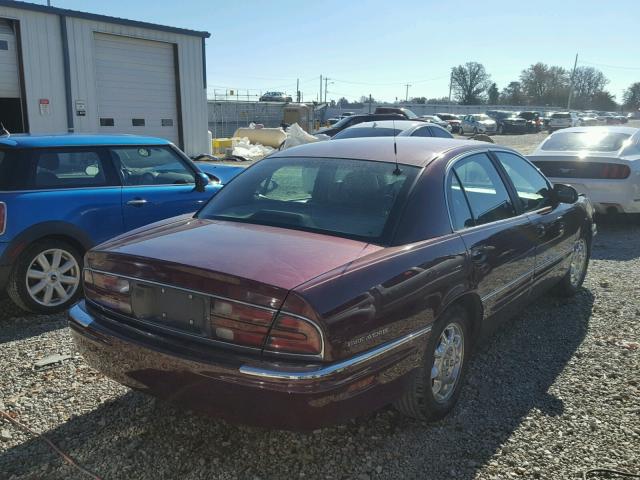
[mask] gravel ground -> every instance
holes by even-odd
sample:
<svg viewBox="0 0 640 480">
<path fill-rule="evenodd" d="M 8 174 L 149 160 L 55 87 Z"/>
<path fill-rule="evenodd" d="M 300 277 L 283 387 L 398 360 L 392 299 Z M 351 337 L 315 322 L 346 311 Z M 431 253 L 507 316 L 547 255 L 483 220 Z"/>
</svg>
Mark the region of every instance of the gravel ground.
<svg viewBox="0 0 640 480">
<path fill-rule="evenodd" d="M 433 479 L 578 478 L 583 469 L 605 466 L 640 472 L 640 283 L 640 225 L 601 223 L 584 289 L 572 300 L 542 297 L 480 346 L 473 359 L 458 406 L 444 421 L 427 425 L 401 416 L 390 408 L 345 424 L 305 434 L 241 427 L 193 414 L 181 414 L 171 406 L 122 387 L 88 367 L 74 351 L 63 315 L 49 316 L 26 316 L 5 300 L 0 300 L 0 408 L 47 437 L 103 479 L 137 478 L 226 479 L 308 478 L 349 479 L 419 478 Z M 87 478 L 66 464 L 40 440 L 33 439 L 3 420 L 0 424 L 0 479 L 73 479 Z M 53 353 L 71 356 L 58 364 L 35 368 L 35 362 Z M 500 139 L 524 139 L 525 135 Z"/>
</svg>

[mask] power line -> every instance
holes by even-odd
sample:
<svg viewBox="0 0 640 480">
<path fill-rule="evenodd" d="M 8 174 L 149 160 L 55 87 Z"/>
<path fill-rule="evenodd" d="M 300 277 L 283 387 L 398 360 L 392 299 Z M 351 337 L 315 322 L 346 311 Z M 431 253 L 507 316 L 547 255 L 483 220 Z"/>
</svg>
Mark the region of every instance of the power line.
<svg viewBox="0 0 640 480">
<path fill-rule="evenodd" d="M 612 65 L 586 61 L 582 60 L 578 63 L 584 64 L 603 67 L 610 68 L 619 69 L 636 70 L 640 70 L 640 67 L 622 66 Z"/>
</svg>

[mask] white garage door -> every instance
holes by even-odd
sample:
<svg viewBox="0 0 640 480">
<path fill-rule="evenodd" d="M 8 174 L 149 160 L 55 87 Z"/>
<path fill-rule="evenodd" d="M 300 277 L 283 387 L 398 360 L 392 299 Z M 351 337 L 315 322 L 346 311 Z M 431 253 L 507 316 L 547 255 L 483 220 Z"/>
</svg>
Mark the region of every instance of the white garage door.
<svg viewBox="0 0 640 480">
<path fill-rule="evenodd" d="M 176 72 L 174 60 L 174 45 L 167 43 L 150 41 L 120 36 L 95 33 L 95 44 L 99 131 L 103 133 L 131 133 L 161 137 L 179 144 L 177 99 L 176 90 Z"/>
<path fill-rule="evenodd" d="M 0 98 L 20 98 L 20 90 L 18 70 L 17 44 L 13 29 L 8 20 L 0 19 Z"/>
</svg>

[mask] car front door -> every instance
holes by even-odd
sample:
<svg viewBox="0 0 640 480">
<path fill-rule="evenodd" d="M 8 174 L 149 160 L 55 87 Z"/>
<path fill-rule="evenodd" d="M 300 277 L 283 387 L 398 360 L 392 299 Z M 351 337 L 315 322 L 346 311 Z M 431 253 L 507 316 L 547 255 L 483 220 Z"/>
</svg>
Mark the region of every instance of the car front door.
<svg viewBox="0 0 640 480">
<path fill-rule="evenodd" d="M 535 235 L 529 218 L 518 209 L 500 173 L 487 153 L 475 153 L 455 161 L 450 170 L 448 178 L 448 200 L 454 229 L 459 232 L 469 252 L 471 277 L 483 304 L 485 315 L 489 316 L 509 305 L 515 305 L 527 298 L 533 275 L 535 259 Z"/>
<path fill-rule="evenodd" d="M 552 283 L 560 279 L 566 272 L 567 265 L 570 260 L 574 244 L 579 234 L 580 224 L 580 216 L 578 212 L 572 205 L 554 202 L 552 191 L 552 185 L 536 168 L 525 159 L 514 153 L 502 151 L 493 151 L 492 155 L 496 158 L 509 178 L 521 208 L 528 216 L 534 227 L 537 241 L 534 283 L 543 290 Z"/>
<path fill-rule="evenodd" d="M 196 170 L 190 165 L 169 145 L 157 146 L 133 146 L 111 147 L 111 154 L 114 162 L 121 175 L 123 185 L 122 194 L 122 212 L 125 230 L 129 230 L 167 218 L 198 210 L 214 193 L 218 187 L 211 185 L 207 186 L 204 192 L 197 191 L 195 184 Z"/>
</svg>

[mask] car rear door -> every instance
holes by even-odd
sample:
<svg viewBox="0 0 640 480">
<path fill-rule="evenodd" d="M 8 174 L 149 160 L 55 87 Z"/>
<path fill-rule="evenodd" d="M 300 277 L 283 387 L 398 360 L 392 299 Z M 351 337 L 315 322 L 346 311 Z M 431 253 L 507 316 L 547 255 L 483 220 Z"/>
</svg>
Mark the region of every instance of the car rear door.
<svg viewBox="0 0 640 480">
<path fill-rule="evenodd" d="M 492 154 L 499 163 L 510 180 L 513 190 L 522 210 L 526 213 L 534 227 L 536 238 L 536 256 L 534 278 L 534 284 L 543 290 L 550 284 L 560 279 L 566 272 L 566 267 L 572 253 L 574 244 L 580 229 L 580 215 L 573 205 L 554 202 L 551 183 L 528 161 L 515 153 L 502 151 L 493 151 Z"/>
<path fill-rule="evenodd" d="M 215 192 L 219 187 L 211 185 L 207 186 L 204 192 L 197 191 L 195 185 L 196 169 L 186 161 L 168 144 L 158 146 L 128 146 L 114 147 L 110 149 L 114 163 L 119 171 L 123 183 L 122 196 L 122 214 L 126 231 L 167 218 L 198 210 Z"/>
<path fill-rule="evenodd" d="M 527 298 L 533 275 L 535 259 L 535 236 L 530 219 L 519 211 L 500 173 L 487 153 L 475 153 L 456 160 L 451 167 L 448 178 L 448 199 L 453 228 L 460 234 L 469 252 L 471 275 L 477 291 L 481 298 L 486 315 L 492 315 L 508 305 L 513 305 Z"/>
</svg>

